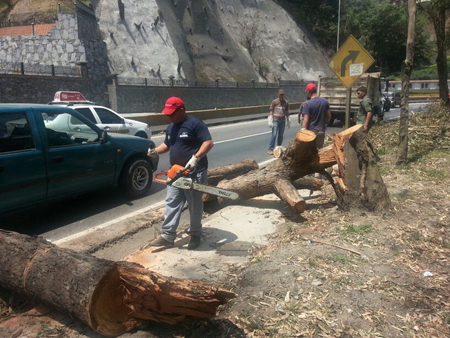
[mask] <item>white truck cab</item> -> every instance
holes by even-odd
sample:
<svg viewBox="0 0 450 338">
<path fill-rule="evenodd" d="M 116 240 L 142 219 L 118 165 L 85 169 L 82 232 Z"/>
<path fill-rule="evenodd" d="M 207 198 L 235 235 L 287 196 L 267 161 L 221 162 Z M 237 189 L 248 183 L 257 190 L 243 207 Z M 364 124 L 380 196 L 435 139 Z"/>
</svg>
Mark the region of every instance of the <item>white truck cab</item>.
<svg viewBox="0 0 450 338">
<path fill-rule="evenodd" d="M 70 91 L 59 91 L 55 93 L 53 102 L 48 103 L 54 105 L 62 105 L 71 108 L 75 110 L 103 129 L 111 133 L 125 134 L 144 138 L 151 139 L 151 134 L 150 126 L 142 122 L 124 118 L 112 110 L 108 108 L 98 105 L 85 99 L 82 93 Z"/>
</svg>

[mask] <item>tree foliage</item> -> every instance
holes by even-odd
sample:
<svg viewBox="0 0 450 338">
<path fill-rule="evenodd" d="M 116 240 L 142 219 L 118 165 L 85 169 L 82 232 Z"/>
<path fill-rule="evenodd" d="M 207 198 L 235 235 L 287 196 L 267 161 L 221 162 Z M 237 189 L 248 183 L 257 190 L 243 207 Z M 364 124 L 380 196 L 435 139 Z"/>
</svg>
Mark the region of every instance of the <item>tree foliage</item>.
<svg viewBox="0 0 450 338">
<path fill-rule="evenodd" d="M 376 60 L 376 65 L 382 70 L 388 73 L 399 72 L 403 61 L 405 59 L 408 21 L 406 4 L 401 1 L 394 2 L 379 0 L 341 0 L 340 45 L 351 35 L 355 36 Z M 338 0 L 319 0 L 315 1 L 299 0 L 275 0 L 290 13 L 299 24 L 313 33 L 322 46 L 330 50 L 335 51 L 337 35 Z M 416 33 L 415 64 L 419 66 L 429 65 L 432 55 L 432 49 L 429 42 L 429 35 L 426 28 L 428 21 L 424 13 L 419 12 L 417 16 Z"/>
</svg>

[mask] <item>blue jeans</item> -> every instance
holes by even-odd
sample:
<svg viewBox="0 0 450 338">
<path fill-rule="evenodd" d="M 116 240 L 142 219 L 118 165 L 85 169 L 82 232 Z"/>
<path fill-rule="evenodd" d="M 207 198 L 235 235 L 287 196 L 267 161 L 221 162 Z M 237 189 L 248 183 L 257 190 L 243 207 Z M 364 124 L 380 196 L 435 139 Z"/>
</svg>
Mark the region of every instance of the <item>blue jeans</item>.
<svg viewBox="0 0 450 338">
<path fill-rule="evenodd" d="M 275 141 L 277 138 L 277 146 L 281 146 L 282 144 L 285 127 L 286 121 L 284 120 L 282 121 L 274 121 L 273 124 L 271 138 L 269 148 L 269 150 L 273 150 L 275 147 Z"/>
<path fill-rule="evenodd" d="M 198 191 L 181 189 L 176 187 L 167 186 L 167 195 L 165 201 L 165 218 L 162 226 L 161 237 L 172 243 L 175 241 L 177 234 L 176 234 L 184 204 L 185 204 L 187 200 L 190 217 L 190 227 L 188 233 L 189 235 L 194 236 L 201 237 L 202 231 L 202 226 L 201 222 L 203 214 L 203 204 L 202 197 L 203 193 Z M 207 170 L 202 171 L 194 174 L 193 177 L 194 182 L 202 183 L 206 183 L 207 177 Z"/>
</svg>

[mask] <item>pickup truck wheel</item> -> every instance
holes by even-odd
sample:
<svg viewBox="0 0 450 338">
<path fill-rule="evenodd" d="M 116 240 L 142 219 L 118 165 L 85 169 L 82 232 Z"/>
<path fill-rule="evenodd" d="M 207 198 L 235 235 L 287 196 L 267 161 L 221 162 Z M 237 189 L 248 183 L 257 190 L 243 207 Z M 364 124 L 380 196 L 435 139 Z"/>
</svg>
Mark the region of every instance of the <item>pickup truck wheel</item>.
<svg viewBox="0 0 450 338">
<path fill-rule="evenodd" d="M 136 132 L 135 136 L 143 138 L 148 139 L 147 134 L 144 132 L 141 131 L 137 133 Z"/>
<path fill-rule="evenodd" d="M 135 159 L 128 163 L 124 168 L 121 175 L 119 182 L 119 186 L 123 192 L 124 192 L 130 197 L 134 198 L 138 198 L 146 195 L 152 184 L 152 168 L 149 162 L 143 159 Z"/>
</svg>

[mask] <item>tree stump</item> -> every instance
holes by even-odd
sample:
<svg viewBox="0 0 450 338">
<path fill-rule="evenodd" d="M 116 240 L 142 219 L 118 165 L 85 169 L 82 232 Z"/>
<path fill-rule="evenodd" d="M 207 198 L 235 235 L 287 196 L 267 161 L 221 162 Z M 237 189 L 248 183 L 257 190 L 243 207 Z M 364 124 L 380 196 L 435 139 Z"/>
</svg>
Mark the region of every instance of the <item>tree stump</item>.
<svg viewBox="0 0 450 338">
<path fill-rule="evenodd" d="M 4 287 L 70 313 L 101 334 L 107 336 L 117 336 L 136 327 L 142 319 L 174 324 L 188 317 L 202 319 L 215 317 L 218 306 L 236 296 L 232 292 L 198 281 L 168 279 L 139 265 L 123 262 L 113 262 L 58 247 L 42 239 L 0 230 L 0 285 Z"/>
<path fill-rule="evenodd" d="M 361 125 L 357 125 L 339 134 L 334 136 L 334 149 L 339 170 L 338 177 L 336 180 L 339 191 L 338 203 L 342 209 L 348 210 L 352 207 L 356 207 L 363 208 L 370 211 L 383 211 L 387 210 L 391 207 L 391 203 L 387 189 L 379 172 L 378 166 L 376 163 L 372 145 L 368 139 L 368 134 L 362 130 Z"/>
</svg>

